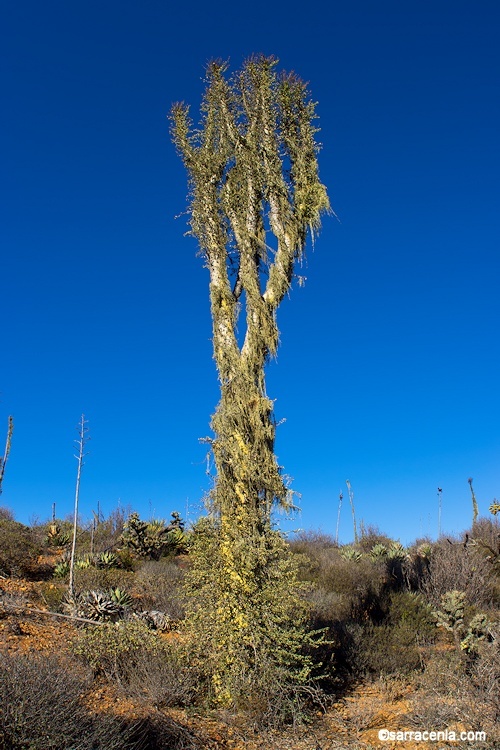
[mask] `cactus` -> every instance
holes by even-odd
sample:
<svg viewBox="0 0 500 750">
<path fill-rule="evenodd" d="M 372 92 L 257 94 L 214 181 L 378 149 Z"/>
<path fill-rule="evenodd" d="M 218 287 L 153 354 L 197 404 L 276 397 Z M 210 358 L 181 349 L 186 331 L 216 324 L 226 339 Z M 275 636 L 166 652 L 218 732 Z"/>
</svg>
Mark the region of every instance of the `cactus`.
<svg viewBox="0 0 500 750">
<path fill-rule="evenodd" d="M 119 567 L 119 561 L 117 556 L 115 553 L 108 551 L 104 551 L 97 556 L 96 561 L 96 567 L 100 569 L 106 569 Z"/>
<path fill-rule="evenodd" d="M 113 602 L 125 609 L 132 607 L 132 598 L 128 593 L 117 587 L 110 590 L 110 596 Z"/>
<path fill-rule="evenodd" d="M 385 545 L 381 543 L 376 543 L 370 551 L 370 556 L 376 559 L 383 557 L 386 557 L 388 553 L 388 549 Z"/>
<path fill-rule="evenodd" d="M 343 559 L 358 562 L 362 559 L 362 553 L 358 551 L 351 546 L 347 545 L 341 549 L 340 554 Z"/>
<path fill-rule="evenodd" d="M 70 570 L 70 566 L 68 561 L 60 561 L 55 567 L 53 575 L 57 578 L 63 578 L 68 575 Z"/>
<path fill-rule="evenodd" d="M 436 627 L 441 627 L 452 633 L 457 647 L 460 648 L 460 640 L 464 627 L 465 592 L 457 590 L 453 590 L 445 593 L 441 598 L 441 609 L 433 612 L 436 622 Z"/>
<path fill-rule="evenodd" d="M 178 513 L 172 513 L 173 520 L 169 525 L 165 525 L 165 521 L 161 519 L 154 519 L 148 523 L 140 520 L 138 513 L 132 513 L 126 523 L 123 531 L 122 538 L 124 545 L 141 557 L 148 557 L 152 559 L 157 559 L 170 551 L 184 551 L 186 546 L 186 539 L 183 529 L 183 524 Z"/>
<path fill-rule="evenodd" d="M 465 637 L 460 644 L 460 648 L 470 654 L 478 651 L 481 643 L 492 639 L 492 623 L 486 614 L 482 613 L 477 613 L 472 619 L 469 624 Z"/>
<path fill-rule="evenodd" d="M 102 591 L 94 590 L 83 592 L 75 597 L 69 597 L 63 607 L 73 616 L 81 617 L 86 619 L 105 622 L 106 621 L 115 621 L 119 619 L 123 616 L 123 606 L 114 601 L 111 594 Z"/>
</svg>

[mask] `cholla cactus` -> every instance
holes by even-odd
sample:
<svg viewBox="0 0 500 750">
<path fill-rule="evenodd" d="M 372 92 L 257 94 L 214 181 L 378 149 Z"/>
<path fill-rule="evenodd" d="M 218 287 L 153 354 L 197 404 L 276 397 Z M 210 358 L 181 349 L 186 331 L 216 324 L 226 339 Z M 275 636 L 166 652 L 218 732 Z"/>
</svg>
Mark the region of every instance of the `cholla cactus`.
<svg viewBox="0 0 500 750">
<path fill-rule="evenodd" d="M 138 513 L 132 513 L 126 523 L 122 536 L 123 543 L 139 556 L 157 559 L 171 550 L 180 551 L 186 547 L 186 540 L 183 530 L 183 524 L 178 513 L 172 513 L 173 520 L 168 526 L 163 519 L 154 519 L 148 523 L 140 520 Z"/>
<path fill-rule="evenodd" d="M 456 646 L 460 649 L 460 640 L 464 627 L 465 592 L 457 590 L 452 590 L 444 594 L 441 598 L 441 609 L 433 612 L 436 622 L 437 627 L 441 627 L 447 630 L 453 634 Z"/>
<path fill-rule="evenodd" d="M 474 616 L 470 622 L 464 639 L 460 642 L 460 648 L 468 653 L 474 653 L 478 651 L 481 643 L 489 640 L 493 640 L 492 626 L 493 626 L 487 615 L 483 613 L 479 613 Z"/>
<path fill-rule="evenodd" d="M 496 516 L 500 511 L 500 503 L 496 501 L 496 498 L 493 503 L 489 506 L 489 511 L 492 515 Z"/>
</svg>

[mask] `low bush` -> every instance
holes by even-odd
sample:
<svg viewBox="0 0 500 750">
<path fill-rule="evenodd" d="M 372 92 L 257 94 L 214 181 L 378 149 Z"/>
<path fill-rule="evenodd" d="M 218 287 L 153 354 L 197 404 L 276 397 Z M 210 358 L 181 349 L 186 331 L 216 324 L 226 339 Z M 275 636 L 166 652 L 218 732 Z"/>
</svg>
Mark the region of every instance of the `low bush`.
<svg viewBox="0 0 500 750">
<path fill-rule="evenodd" d="M 36 577 L 37 571 L 37 561 L 42 549 L 38 543 L 35 536 L 30 528 L 18 522 L 5 518 L 0 520 L 0 575 L 30 578 Z"/>
<path fill-rule="evenodd" d="M 149 629 L 146 624 L 139 620 L 133 619 L 114 623 L 103 623 L 80 630 L 71 645 L 72 652 L 91 668 L 95 675 L 102 674 L 117 683 L 121 683 L 130 670 L 136 666 L 146 653 L 158 657 L 164 652 L 162 642 L 157 634 Z"/>
<path fill-rule="evenodd" d="M 169 617 L 175 620 L 181 620 L 184 616 L 184 598 L 182 590 L 182 585 L 184 578 L 184 572 L 177 564 L 174 558 L 164 558 L 158 561 L 144 561 L 136 573 L 134 586 L 132 590 L 134 595 L 140 602 L 143 609 L 154 610 L 159 610 L 166 613 Z"/>
<path fill-rule="evenodd" d="M 91 676 L 89 672 L 63 662 L 53 656 L 15 655 L 0 654 L 0 750 L 68 750 L 73 747 L 82 750 L 139 750 L 141 744 L 133 737 L 137 735 L 137 726 L 127 726 L 120 720 L 102 714 L 91 716 L 81 699 L 91 686 Z"/>
<path fill-rule="evenodd" d="M 468 544 L 466 538 L 460 540 L 452 538 L 442 540 L 433 547 L 428 573 L 423 582 L 421 588 L 429 602 L 436 608 L 440 606 L 442 597 L 449 591 L 458 590 L 464 592 L 466 604 L 479 610 L 486 609 L 498 606 L 498 578 L 494 573 L 491 563 L 480 546 Z"/>
<path fill-rule="evenodd" d="M 75 592 L 78 594 L 88 590 L 106 590 L 118 588 L 126 590 L 130 590 L 134 581 L 134 573 L 118 568 L 105 568 L 101 569 L 93 567 L 85 568 L 75 569 L 74 578 Z"/>
<path fill-rule="evenodd" d="M 128 695 L 159 708 L 163 708 L 174 705 L 184 705 L 192 701 L 198 684 L 198 677 L 195 665 L 190 664 L 185 647 L 173 640 L 168 641 L 152 631 L 141 620 L 129 620 L 114 624 L 110 623 L 82 630 L 72 644 L 72 652 L 91 668 L 95 675 L 104 675 L 119 686 Z"/>
</svg>

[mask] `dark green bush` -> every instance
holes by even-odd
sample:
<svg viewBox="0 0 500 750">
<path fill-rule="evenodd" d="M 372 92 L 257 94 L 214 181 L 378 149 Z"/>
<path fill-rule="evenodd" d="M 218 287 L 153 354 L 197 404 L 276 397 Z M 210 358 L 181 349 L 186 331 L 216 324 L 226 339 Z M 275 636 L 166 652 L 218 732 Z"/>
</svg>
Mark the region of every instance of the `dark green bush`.
<svg viewBox="0 0 500 750">
<path fill-rule="evenodd" d="M 17 577 L 36 578 L 38 571 L 37 559 L 42 550 L 41 545 L 38 544 L 35 536 L 30 528 L 13 520 L 5 519 L 0 519 L 0 575 Z"/>
<path fill-rule="evenodd" d="M 410 628 L 414 633 L 419 642 L 431 642 L 435 637 L 435 619 L 432 608 L 425 600 L 421 594 L 407 591 L 393 592 L 390 597 L 390 602 L 388 616 L 388 623 L 393 626 L 398 627 L 404 626 Z"/>
</svg>

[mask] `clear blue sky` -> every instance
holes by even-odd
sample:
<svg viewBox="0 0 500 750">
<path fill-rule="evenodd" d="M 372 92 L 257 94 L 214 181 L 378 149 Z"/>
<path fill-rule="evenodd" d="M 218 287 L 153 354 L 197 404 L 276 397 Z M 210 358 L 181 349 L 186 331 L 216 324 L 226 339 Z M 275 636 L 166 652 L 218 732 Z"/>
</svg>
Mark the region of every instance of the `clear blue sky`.
<svg viewBox="0 0 500 750">
<path fill-rule="evenodd" d="M 79 415 L 86 414 L 92 438 L 82 478 L 81 511 L 88 517 L 99 501 L 106 514 L 119 503 L 164 518 L 176 509 L 194 519 L 207 488 L 204 437 L 219 394 L 212 354 L 207 273 L 185 228 L 186 178 L 183 167 L 170 142 L 166 117 L 173 101 L 184 100 L 197 112 L 206 64 L 211 58 L 228 58 L 235 69 L 252 53 L 273 54 L 307 81 L 317 102 L 321 128 L 320 172 L 339 220 L 329 218 L 306 262 L 307 286 L 295 289 L 280 309 L 281 349 L 268 371 L 268 393 L 276 402 L 277 419 L 287 418 L 277 433 L 277 453 L 301 498 L 302 514 L 282 527 L 335 530 L 339 489 L 344 492 L 340 539 L 353 538 L 345 482 L 352 484 L 358 518 L 405 542 L 437 531 L 437 486 L 443 487 L 442 529 L 450 533 L 466 528 L 472 516 L 468 477 L 472 475 L 482 515 L 500 490 L 499 318 L 500 6 L 491 0 L 347 1 L 293 7 L 290 3 L 170 3 L 158 0 L 17 1 L 3 4 L 1 28 L 2 82 L 1 293 L 0 444 L 2 448 L 9 413 L 15 417 L 15 431 L 0 504 L 9 506 L 20 521 L 49 517 L 53 501 L 60 517 L 72 512 L 76 472 L 73 445 Z"/>
</svg>

